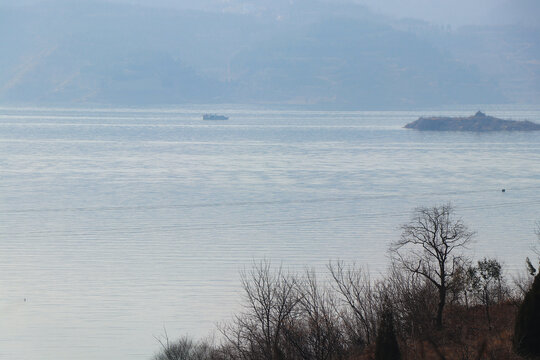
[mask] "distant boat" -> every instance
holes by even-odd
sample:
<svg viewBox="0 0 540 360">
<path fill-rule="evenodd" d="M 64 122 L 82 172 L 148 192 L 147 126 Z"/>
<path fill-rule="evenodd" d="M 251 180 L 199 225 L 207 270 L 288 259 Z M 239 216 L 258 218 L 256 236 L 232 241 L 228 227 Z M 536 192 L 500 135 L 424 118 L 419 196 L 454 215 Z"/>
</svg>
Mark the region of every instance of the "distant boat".
<svg viewBox="0 0 540 360">
<path fill-rule="evenodd" d="M 213 114 L 203 114 L 203 120 L 227 120 L 230 118 L 228 117 L 223 115 Z"/>
</svg>

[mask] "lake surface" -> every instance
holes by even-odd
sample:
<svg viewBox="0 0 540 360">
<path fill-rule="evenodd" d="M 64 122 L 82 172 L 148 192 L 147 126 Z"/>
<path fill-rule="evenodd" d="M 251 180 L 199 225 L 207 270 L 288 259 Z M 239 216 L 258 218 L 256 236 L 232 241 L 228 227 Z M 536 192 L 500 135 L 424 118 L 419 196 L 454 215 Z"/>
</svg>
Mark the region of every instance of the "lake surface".
<svg viewBox="0 0 540 360">
<path fill-rule="evenodd" d="M 374 275 L 386 271 L 388 244 L 399 237 L 399 226 L 409 219 L 414 208 L 452 202 L 458 215 L 476 232 L 475 243 L 469 248 L 470 257 L 496 256 L 512 273 L 523 268 L 525 256 L 533 257 L 535 222 L 540 219 L 540 133 L 445 133 L 408 131 L 401 127 L 421 115 L 471 115 L 477 107 L 431 111 L 344 112 L 265 110 L 243 107 L 200 107 L 169 109 L 76 109 L 0 108 L 0 359 L 111 360 L 149 359 L 160 346 L 154 337 L 167 333 L 172 337 L 183 335 L 205 336 L 240 307 L 239 271 L 264 258 L 294 270 L 310 268 L 323 272 L 328 261 L 339 259 L 367 266 Z M 540 107 L 483 106 L 487 115 L 540 122 Z M 201 121 L 203 112 L 217 112 L 231 116 L 229 121 Z"/>
</svg>

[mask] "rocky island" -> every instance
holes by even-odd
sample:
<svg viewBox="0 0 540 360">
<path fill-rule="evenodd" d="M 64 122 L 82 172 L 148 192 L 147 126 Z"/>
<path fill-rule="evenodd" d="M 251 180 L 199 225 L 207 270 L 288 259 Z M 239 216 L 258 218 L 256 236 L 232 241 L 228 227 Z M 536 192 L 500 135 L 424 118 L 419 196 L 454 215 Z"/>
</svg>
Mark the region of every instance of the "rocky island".
<svg viewBox="0 0 540 360">
<path fill-rule="evenodd" d="M 503 131 L 540 131 L 540 124 L 529 121 L 523 121 L 505 120 L 490 116 L 488 116 L 479 110 L 475 115 L 467 117 L 420 117 L 419 119 L 404 126 L 406 128 L 425 131 L 463 131 L 480 132 Z"/>
</svg>

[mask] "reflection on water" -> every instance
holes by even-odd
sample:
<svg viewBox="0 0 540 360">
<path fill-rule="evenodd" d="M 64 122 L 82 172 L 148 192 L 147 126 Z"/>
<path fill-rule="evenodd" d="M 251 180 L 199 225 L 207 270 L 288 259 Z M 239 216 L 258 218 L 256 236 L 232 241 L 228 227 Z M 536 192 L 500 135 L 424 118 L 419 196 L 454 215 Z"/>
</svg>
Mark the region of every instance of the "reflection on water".
<svg viewBox="0 0 540 360">
<path fill-rule="evenodd" d="M 451 201 L 465 221 L 478 232 L 470 256 L 497 256 L 511 269 L 520 269 L 534 239 L 534 222 L 540 219 L 540 133 L 467 134 L 463 133 L 423 133 L 402 129 L 402 125 L 424 114 L 468 115 L 473 111 L 417 112 L 341 112 L 252 110 L 244 108 L 218 109 L 24 109 L 0 108 L 0 342 L 0 359 L 148 359 L 159 346 L 154 338 L 166 329 L 170 336 L 186 334 L 205 335 L 239 306 L 238 271 L 262 257 L 295 269 L 312 267 L 322 272 L 330 259 L 342 259 L 368 265 L 373 274 L 382 273 L 387 265 L 386 248 L 399 234 L 399 225 L 406 221 L 414 207 Z M 488 114 L 506 118 L 540 120 L 540 109 L 490 108 Z M 201 113 L 218 112 L 231 116 L 227 122 L 202 122 Z"/>
</svg>

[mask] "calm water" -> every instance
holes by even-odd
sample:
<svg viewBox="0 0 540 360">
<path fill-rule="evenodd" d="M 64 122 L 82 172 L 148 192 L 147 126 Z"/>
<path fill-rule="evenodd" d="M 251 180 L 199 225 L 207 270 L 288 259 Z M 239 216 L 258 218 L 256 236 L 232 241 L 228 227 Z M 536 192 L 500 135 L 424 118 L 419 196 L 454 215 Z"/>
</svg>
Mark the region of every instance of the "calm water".
<svg viewBox="0 0 540 360">
<path fill-rule="evenodd" d="M 239 305 L 239 270 L 260 259 L 270 259 L 292 269 L 314 268 L 322 271 L 329 260 L 341 259 L 369 266 L 373 273 L 382 273 L 387 265 L 386 249 L 416 206 L 453 202 L 458 213 L 478 233 L 469 254 L 473 257 L 496 256 L 511 270 L 520 269 L 535 239 L 534 225 L 540 218 L 540 133 L 424 133 L 401 129 L 404 124 L 426 114 L 470 115 L 476 108 L 443 111 L 367 112 L 262 111 L 245 108 L 214 109 L 194 108 L 133 110 L 21 109 L 0 107 L 0 359 L 149 359 L 159 346 L 155 338 L 166 330 L 171 338 L 188 333 L 198 336 L 208 335 L 218 321 L 226 320 Z M 540 108 L 482 107 L 489 115 L 540 122 Z M 225 122 L 202 122 L 201 113 L 209 111 L 224 113 L 232 118 Z"/>
</svg>

